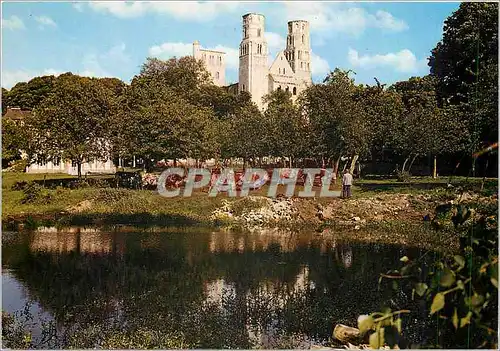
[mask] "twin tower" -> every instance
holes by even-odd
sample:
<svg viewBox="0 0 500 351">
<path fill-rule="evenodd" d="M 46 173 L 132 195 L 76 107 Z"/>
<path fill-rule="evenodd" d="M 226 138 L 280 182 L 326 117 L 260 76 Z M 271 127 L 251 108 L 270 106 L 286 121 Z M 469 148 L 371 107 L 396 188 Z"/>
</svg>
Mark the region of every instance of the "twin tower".
<svg viewBox="0 0 500 351">
<path fill-rule="evenodd" d="M 231 86 L 230 90 L 246 91 L 250 93 L 254 102 L 261 108 L 265 107 L 262 98 L 269 93 L 278 89 L 289 91 L 294 101 L 300 92 L 312 83 L 311 70 L 311 55 L 309 25 L 307 21 L 300 20 L 288 22 L 288 31 L 286 47 L 278 53 L 271 65 L 269 65 L 268 46 L 265 35 L 265 17 L 260 14 L 249 13 L 243 16 L 243 28 L 242 39 L 239 49 L 239 83 Z M 207 70 L 211 73 L 214 84 L 221 86 L 225 86 L 225 52 L 202 49 L 197 40 L 193 44 L 193 55 L 196 59 L 201 60 L 205 63 Z"/>
<path fill-rule="evenodd" d="M 286 48 L 278 53 L 271 66 L 269 66 L 268 55 L 268 47 L 265 35 L 265 17 L 260 14 L 249 13 L 243 16 L 243 35 L 239 50 L 239 77 L 238 90 L 249 92 L 254 102 L 260 107 L 265 107 L 262 98 L 269 93 L 277 89 L 288 90 L 292 95 L 294 101 L 299 93 L 312 83 L 311 70 L 311 55 L 309 25 L 307 21 L 300 20 L 288 22 L 288 31 Z"/>
</svg>

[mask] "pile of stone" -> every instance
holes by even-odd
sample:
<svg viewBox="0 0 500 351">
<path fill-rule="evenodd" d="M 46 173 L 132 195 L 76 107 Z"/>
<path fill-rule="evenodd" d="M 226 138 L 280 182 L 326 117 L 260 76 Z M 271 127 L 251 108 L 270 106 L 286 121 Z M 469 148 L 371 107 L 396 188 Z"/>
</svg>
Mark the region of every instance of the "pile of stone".
<svg viewBox="0 0 500 351">
<path fill-rule="evenodd" d="M 226 200 L 223 200 L 222 206 L 215 210 L 212 214 L 211 218 L 214 220 L 232 220 L 242 224 L 251 226 L 260 225 L 282 221 L 291 221 L 296 217 L 297 211 L 293 205 L 293 200 L 289 198 L 278 198 L 274 199 L 263 197 L 254 197 L 250 196 L 245 199 L 263 204 L 258 208 L 252 208 L 247 210 L 243 210 L 241 214 L 237 215 L 234 213 L 232 203 Z"/>
</svg>

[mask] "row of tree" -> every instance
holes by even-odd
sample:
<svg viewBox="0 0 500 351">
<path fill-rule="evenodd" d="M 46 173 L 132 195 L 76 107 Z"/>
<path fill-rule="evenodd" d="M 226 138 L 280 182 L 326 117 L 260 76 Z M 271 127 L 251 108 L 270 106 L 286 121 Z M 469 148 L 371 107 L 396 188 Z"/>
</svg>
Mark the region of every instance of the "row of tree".
<svg viewBox="0 0 500 351">
<path fill-rule="evenodd" d="M 293 103 L 289 92 L 275 91 L 265 97 L 266 111 L 260 111 L 246 92 L 232 94 L 226 88 L 214 86 L 202 63 L 190 57 L 175 58 L 165 61 L 149 58 L 129 85 L 115 78 L 86 78 L 67 73 L 59 76 L 37 77 L 26 83 L 19 83 L 9 91 L 3 90 L 3 107 L 14 106 L 31 109 L 34 113 L 20 126 L 7 121 L 3 121 L 3 159 L 19 157 L 18 150 L 25 150 L 31 163 L 40 157 L 47 159 L 61 157 L 81 164 L 84 160 L 104 158 L 110 154 L 120 157 L 141 156 L 150 167 L 155 160 L 188 158 L 201 159 L 215 158 L 221 160 L 240 158 L 253 164 L 265 157 L 287 158 L 292 165 L 298 160 L 312 159 L 337 167 L 342 156 L 380 159 L 387 152 L 399 158 L 404 170 L 409 169 L 416 157 L 477 151 L 482 145 L 497 141 L 498 89 L 498 3 L 464 3 L 445 22 L 443 39 L 438 43 L 429 60 L 431 74 L 423 77 L 414 77 L 387 87 L 376 80 L 376 85 L 356 85 L 350 72 L 336 69 L 328 75 L 322 83 L 310 86 Z"/>
</svg>

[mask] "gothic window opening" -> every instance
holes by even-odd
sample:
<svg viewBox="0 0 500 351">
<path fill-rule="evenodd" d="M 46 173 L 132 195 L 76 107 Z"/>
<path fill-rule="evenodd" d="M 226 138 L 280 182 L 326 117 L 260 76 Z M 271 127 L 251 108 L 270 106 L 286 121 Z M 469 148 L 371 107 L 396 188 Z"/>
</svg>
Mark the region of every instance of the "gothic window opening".
<svg viewBox="0 0 500 351">
<path fill-rule="evenodd" d="M 293 89 L 293 95 L 297 95 L 297 89 L 295 86 Z"/>
<path fill-rule="evenodd" d="M 260 37 L 261 35 L 261 29 L 258 29 L 257 32 L 257 36 Z"/>
<path fill-rule="evenodd" d="M 308 62 L 307 65 L 308 70 L 310 70 L 310 64 Z"/>
<path fill-rule="evenodd" d="M 302 42 L 304 45 L 305 41 L 305 37 L 306 36 L 302 35 Z"/>
<path fill-rule="evenodd" d="M 287 69 L 283 68 L 283 74 L 286 74 L 286 70 Z"/>
<path fill-rule="evenodd" d="M 289 92 L 289 87 L 287 85 L 286 90 L 286 92 Z"/>
<path fill-rule="evenodd" d="M 216 72 L 216 79 L 220 79 L 218 78 L 220 77 L 219 72 Z"/>
</svg>

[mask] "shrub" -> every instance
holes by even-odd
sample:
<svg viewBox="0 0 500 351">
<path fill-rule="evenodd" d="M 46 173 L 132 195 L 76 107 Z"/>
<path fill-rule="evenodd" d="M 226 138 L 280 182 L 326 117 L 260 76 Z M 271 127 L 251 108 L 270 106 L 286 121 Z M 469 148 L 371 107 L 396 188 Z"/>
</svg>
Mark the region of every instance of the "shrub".
<svg viewBox="0 0 500 351">
<path fill-rule="evenodd" d="M 20 202 L 24 204 L 29 203 L 34 203 L 42 200 L 47 203 L 51 202 L 52 197 L 51 193 L 36 183 L 30 181 L 23 190 L 24 196 Z"/>
<path fill-rule="evenodd" d="M 409 172 L 407 171 L 399 171 L 399 169 L 396 173 L 397 179 L 398 182 L 402 182 L 406 183 L 410 182 L 411 176 Z"/>
<path fill-rule="evenodd" d="M 125 189 L 107 188 L 102 188 L 104 189 L 99 189 L 99 190 L 94 196 L 94 200 L 98 202 L 105 203 L 112 203 L 117 202 L 121 200 L 130 196 L 131 191 Z"/>
<path fill-rule="evenodd" d="M 28 184 L 28 182 L 24 181 L 17 181 L 11 188 L 11 190 L 16 191 L 20 191 L 25 189 Z"/>
</svg>

